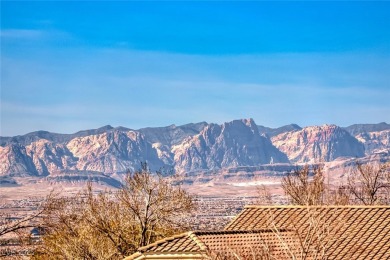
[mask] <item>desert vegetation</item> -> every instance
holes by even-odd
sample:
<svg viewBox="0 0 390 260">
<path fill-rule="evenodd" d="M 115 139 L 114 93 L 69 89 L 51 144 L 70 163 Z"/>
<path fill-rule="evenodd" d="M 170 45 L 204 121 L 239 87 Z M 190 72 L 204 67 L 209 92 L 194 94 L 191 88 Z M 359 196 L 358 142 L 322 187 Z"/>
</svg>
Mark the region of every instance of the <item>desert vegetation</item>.
<svg viewBox="0 0 390 260">
<path fill-rule="evenodd" d="M 378 205 L 389 204 L 390 186 L 390 162 L 382 163 L 378 162 L 374 163 L 364 164 L 357 162 L 348 176 L 347 184 L 333 187 L 325 183 L 324 172 L 322 166 L 316 166 L 310 167 L 307 165 L 288 174 L 282 179 L 282 187 L 291 204 L 298 205 L 305 205 L 309 206 L 316 205 Z M 263 189 L 259 193 L 266 202 L 267 192 Z M 268 204 L 272 204 L 271 200 Z"/>
<path fill-rule="evenodd" d="M 347 188 L 354 200 L 353 202 L 356 203 L 367 205 L 386 204 L 390 204 L 390 163 L 362 164 L 358 162 L 352 172 L 348 177 Z"/>
<path fill-rule="evenodd" d="M 95 195 L 90 182 L 86 190 L 74 197 L 64 197 L 52 198 L 46 202 L 43 220 L 44 228 L 43 242 L 34 255 L 33 259 L 120 259 L 133 253 L 139 247 L 150 243 L 188 228 L 182 219 L 196 208 L 191 196 L 179 186 L 172 186 L 168 180 L 162 177 L 161 173 L 152 173 L 144 163 L 141 169 L 133 173 L 128 173 L 122 188 L 117 192 L 103 192 Z"/>
<path fill-rule="evenodd" d="M 289 197 L 291 204 L 304 205 L 317 205 L 323 203 L 325 188 L 323 169 L 317 165 L 312 168 L 312 176 L 310 176 L 311 170 L 306 164 L 302 169 L 298 169 L 291 173 L 287 173 L 287 176 L 282 178 L 282 187 L 285 193 Z"/>
</svg>

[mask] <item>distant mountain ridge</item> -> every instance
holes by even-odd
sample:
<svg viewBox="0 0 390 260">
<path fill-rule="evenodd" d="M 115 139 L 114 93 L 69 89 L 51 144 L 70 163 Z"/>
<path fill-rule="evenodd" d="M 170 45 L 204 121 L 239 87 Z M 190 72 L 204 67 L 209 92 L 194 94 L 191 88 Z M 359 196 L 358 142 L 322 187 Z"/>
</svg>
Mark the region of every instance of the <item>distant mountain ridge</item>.
<svg viewBox="0 0 390 260">
<path fill-rule="evenodd" d="M 175 145 L 181 143 L 186 137 L 198 134 L 202 130 L 208 125 L 206 122 L 202 122 L 198 123 L 192 123 L 180 126 L 172 125 L 165 127 L 159 127 L 151 128 L 153 127 L 139 129 L 138 131 L 145 135 L 148 140 L 153 143 L 160 143 L 164 145 Z"/>
<path fill-rule="evenodd" d="M 85 130 L 80 131 L 73 134 L 65 134 L 53 133 L 46 131 L 38 131 L 29 133 L 24 135 L 20 135 L 12 137 L 0 137 L 0 146 L 4 146 L 10 143 L 18 143 L 24 145 L 28 145 L 33 142 L 42 139 L 58 143 L 62 143 L 67 142 L 77 137 L 82 137 L 92 135 L 100 134 L 114 129 L 111 125 L 107 125 L 97 129 Z M 130 129 L 119 127 L 125 131 L 131 130 Z"/>
<path fill-rule="evenodd" d="M 342 128 L 335 125 L 324 125 L 322 126 L 318 126 L 306 127 L 300 130 L 286 132 L 273 137 L 272 140 L 276 147 L 288 155 L 291 162 L 306 163 L 327 162 L 332 161 L 339 157 L 348 156 L 357 158 L 365 156 L 365 150 L 364 145 Z"/>
<path fill-rule="evenodd" d="M 181 144 L 177 145 L 172 148 L 175 164 L 177 169 L 184 172 L 190 171 L 228 168 L 239 166 L 253 166 L 270 163 L 271 161 L 276 162 L 288 162 L 287 156 L 272 145 L 271 141 L 260 134 L 257 126 L 252 119 L 244 119 L 242 120 L 235 120 L 221 125 L 213 124 L 206 126 L 199 134 L 187 139 Z"/>
<path fill-rule="evenodd" d="M 380 122 L 382 123 L 374 124 L 356 124 L 343 128 L 347 131 L 352 135 L 355 136 L 359 134 L 373 132 L 378 132 L 386 130 L 390 130 L 390 124 L 384 123 L 386 122 Z"/>
<path fill-rule="evenodd" d="M 344 128 L 333 125 L 303 127 L 293 124 L 277 128 L 273 128 L 257 125 L 253 119 L 240 119 L 218 125 L 204 122 L 187 124 L 181 126 L 153 127 L 134 130 L 124 127 L 113 127 L 108 125 L 97 129 L 86 130 L 71 134 L 61 134 L 39 131 L 20 136 L 10 137 L 0 137 L 0 176 L 29 176 L 44 177 L 53 180 L 62 180 L 78 178 L 85 178 L 86 174 L 91 174 L 105 180 L 127 171 L 138 169 L 141 162 L 147 161 L 153 171 L 163 167 L 174 169 L 177 173 L 196 172 L 240 167 L 242 168 L 281 163 L 310 163 L 327 162 L 342 158 L 360 158 L 377 154 L 390 154 L 390 125 L 385 123 L 353 125 Z"/>
<path fill-rule="evenodd" d="M 261 134 L 265 134 L 270 137 L 272 137 L 280 134 L 285 132 L 296 131 L 300 130 L 303 128 L 296 124 L 289 124 L 291 125 L 286 125 L 281 127 L 275 128 L 271 128 L 262 126 L 258 126 L 258 128 Z"/>
</svg>

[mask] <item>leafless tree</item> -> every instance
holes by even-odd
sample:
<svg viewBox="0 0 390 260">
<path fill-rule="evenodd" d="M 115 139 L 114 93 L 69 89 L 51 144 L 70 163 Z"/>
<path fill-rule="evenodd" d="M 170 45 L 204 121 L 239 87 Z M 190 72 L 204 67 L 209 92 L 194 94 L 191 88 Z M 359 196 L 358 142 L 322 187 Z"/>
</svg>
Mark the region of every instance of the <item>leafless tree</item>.
<svg viewBox="0 0 390 260">
<path fill-rule="evenodd" d="M 37 208 L 27 215 L 21 218 L 16 218 L 8 214 L 0 212 L 0 237 L 10 233 L 24 232 L 27 229 L 38 227 L 42 226 L 42 220 L 41 222 L 42 217 L 45 213 L 44 201 L 50 200 L 51 198 L 55 197 L 55 192 L 50 192 L 40 205 L 37 205 Z"/>
<path fill-rule="evenodd" d="M 22 230 L 35 227 L 37 226 L 37 223 L 33 223 L 33 221 L 38 219 L 40 215 L 41 217 L 42 211 L 40 210 L 38 211 L 20 219 L 14 219 L 9 215 L 0 213 L 0 237 L 5 235 L 9 233 L 16 233 Z"/>
<path fill-rule="evenodd" d="M 359 162 L 356 162 L 356 166 L 351 173 L 348 178 L 347 185 L 348 189 L 354 198 L 356 202 L 366 205 L 385 204 L 389 204 L 390 184 L 390 163 L 373 163 L 363 164 Z"/>
<path fill-rule="evenodd" d="M 180 218 L 193 210 L 194 206 L 191 196 L 178 186 L 171 186 L 169 182 L 159 174 L 152 174 L 144 163 L 141 170 L 127 176 L 122 188 L 116 192 L 106 191 L 96 195 L 92 189 L 92 185 L 88 184 L 87 189 L 75 196 L 56 198 L 49 201 L 46 206 L 47 212 L 45 219 L 45 234 L 43 238 L 43 245 L 35 255 L 35 259 L 120 259 L 133 253 L 138 247 L 182 230 Z"/>
<path fill-rule="evenodd" d="M 125 210 L 129 215 L 133 217 L 136 222 L 139 229 L 140 237 L 138 246 L 144 246 L 157 239 L 169 234 L 176 232 L 185 228 L 183 218 L 194 210 L 194 204 L 191 196 L 179 186 L 172 186 L 168 180 L 164 179 L 162 175 L 158 173 L 154 176 L 150 174 L 146 164 L 143 164 L 141 169 L 133 174 L 129 174 L 126 178 L 124 188 L 119 191 L 118 196 L 119 201 L 123 204 Z"/>
<path fill-rule="evenodd" d="M 318 166 L 314 166 L 312 169 L 312 173 L 311 175 L 310 167 L 307 165 L 302 168 L 287 174 L 282 180 L 282 187 L 285 193 L 290 199 L 293 204 L 302 205 L 318 205 L 323 204 L 324 200 L 325 185 L 324 180 L 324 176 L 322 167 Z"/>
<path fill-rule="evenodd" d="M 259 185 L 261 186 L 257 187 L 257 193 L 258 199 L 256 200 L 256 204 L 261 205 L 272 205 L 274 204 L 271 193 L 267 186 L 263 185 Z"/>
<path fill-rule="evenodd" d="M 326 190 L 324 198 L 324 204 L 329 205 L 350 205 L 351 203 L 352 197 L 350 192 L 347 186 L 343 185 L 341 185 L 333 188 L 327 187 L 326 186 Z"/>
<path fill-rule="evenodd" d="M 35 253 L 35 258 L 40 259 L 104 259 L 109 258 L 113 259 L 122 258 L 135 250 L 135 237 L 136 237 L 134 224 L 123 214 L 120 206 L 110 192 L 103 192 L 97 195 L 94 195 L 91 183 L 88 183 L 86 190 L 74 196 L 68 197 L 59 197 L 49 200 L 45 206 L 47 212 L 44 217 L 44 227 L 43 246 Z"/>
</svg>

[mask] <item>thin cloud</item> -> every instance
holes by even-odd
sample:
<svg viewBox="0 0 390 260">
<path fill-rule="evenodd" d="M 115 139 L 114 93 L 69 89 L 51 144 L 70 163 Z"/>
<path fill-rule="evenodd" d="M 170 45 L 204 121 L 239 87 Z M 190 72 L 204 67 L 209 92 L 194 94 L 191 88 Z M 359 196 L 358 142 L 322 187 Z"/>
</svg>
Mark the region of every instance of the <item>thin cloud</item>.
<svg viewBox="0 0 390 260">
<path fill-rule="evenodd" d="M 2 44 L 12 43 L 17 42 L 24 43 L 25 41 L 36 42 L 40 42 L 40 44 L 45 43 L 47 44 L 60 41 L 77 42 L 77 39 L 71 34 L 65 31 L 58 30 L 54 29 L 0 29 L 0 36 L 3 42 Z"/>
<path fill-rule="evenodd" d="M 3 29 L 1 30 L 0 31 L 0 35 L 2 38 L 17 39 L 35 39 L 43 37 L 45 35 L 45 31 L 40 30 L 26 29 Z"/>
<path fill-rule="evenodd" d="M 91 127 L 108 124 L 137 128 L 204 121 L 220 123 L 234 119 L 253 117 L 258 124 L 275 127 L 290 123 L 297 123 L 303 126 L 316 124 L 333 123 L 344 125 L 360 122 L 387 121 L 389 91 L 388 84 L 390 76 L 381 72 L 390 65 L 390 58 L 385 55 L 373 55 L 361 53 L 309 54 L 249 55 L 226 56 L 188 55 L 120 49 L 63 49 L 59 50 L 45 50 L 45 59 L 40 59 L 40 52 L 20 57 L 3 57 L 2 100 L 2 124 L 8 126 L 3 130 L 9 135 L 19 127 L 18 134 L 34 130 L 37 125 L 50 126 L 50 130 L 61 122 L 70 122 L 74 119 L 74 125 L 63 129 L 79 130 L 86 127 L 80 121 L 91 122 Z M 25 118 L 29 116 L 36 119 L 19 121 L 18 127 L 11 126 L 17 122 L 11 117 Z M 64 131 L 59 127 L 57 132 Z M 362 63 L 362 59 L 368 62 Z"/>
</svg>

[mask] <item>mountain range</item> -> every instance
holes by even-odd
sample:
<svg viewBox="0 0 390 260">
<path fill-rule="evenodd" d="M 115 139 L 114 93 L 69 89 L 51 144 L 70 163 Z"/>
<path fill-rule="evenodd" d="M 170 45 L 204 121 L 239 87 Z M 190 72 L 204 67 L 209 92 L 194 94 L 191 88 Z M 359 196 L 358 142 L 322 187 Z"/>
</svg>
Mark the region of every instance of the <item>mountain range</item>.
<svg viewBox="0 0 390 260">
<path fill-rule="evenodd" d="M 61 134 L 39 131 L 20 136 L 8 137 L 0 137 L 0 178 L 7 178 L 33 176 L 57 180 L 86 177 L 90 175 L 107 180 L 127 171 L 139 169 L 141 162 L 147 162 L 152 171 L 163 167 L 171 169 L 180 174 L 241 167 L 280 164 L 296 164 L 328 162 L 345 158 L 366 158 L 371 156 L 390 157 L 390 125 L 386 123 L 372 124 L 358 124 L 347 127 L 332 125 L 301 127 L 295 124 L 274 128 L 257 125 L 253 119 L 242 119 L 220 124 L 222 125 L 204 122 L 187 124 L 181 126 L 153 127 L 134 130 L 129 128 L 106 126 L 96 129 L 86 130 L 71 134 Z"/>
</svg>

